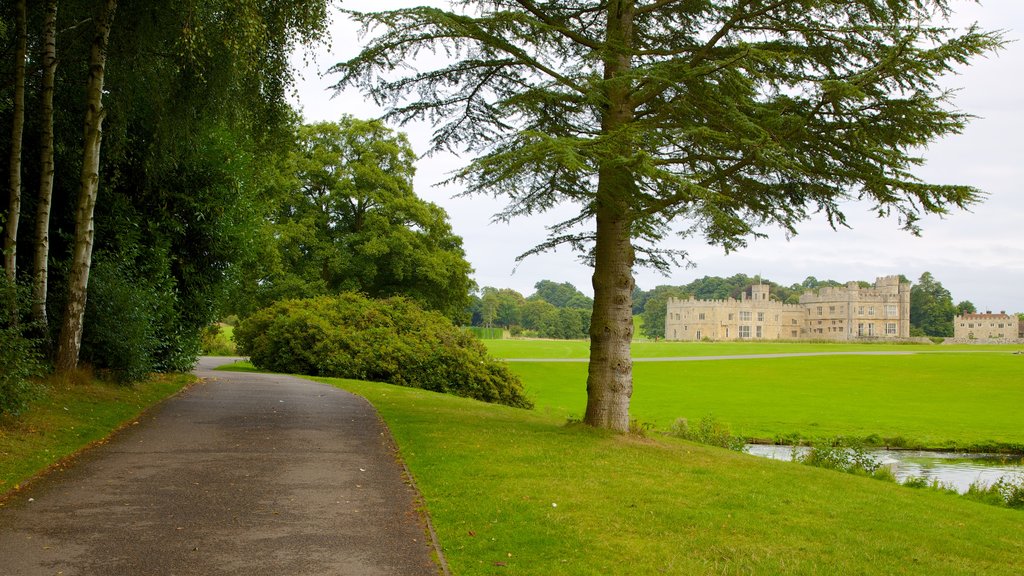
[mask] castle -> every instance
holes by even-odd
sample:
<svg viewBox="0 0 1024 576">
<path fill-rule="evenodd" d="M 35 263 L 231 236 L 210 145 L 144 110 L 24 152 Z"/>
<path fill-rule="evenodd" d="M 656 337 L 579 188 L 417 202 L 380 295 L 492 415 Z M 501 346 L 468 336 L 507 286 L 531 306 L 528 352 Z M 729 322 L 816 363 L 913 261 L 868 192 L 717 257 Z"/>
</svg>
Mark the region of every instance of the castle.
<svg viewBox="0 0 1024 576">
<path fill-rule="evenodd" d="M 857 282 L 850 282 L 844 287 L 827 287 L 800 295 L 799 304 L 787 304 L 770 298 L 769 285 L 754 285 L 738 300 L 731 298 L 723 300 L 669 299 L 666 312 L 665 335 L 667 340 L 699 341 L 704 339 L 715 340 L 795 340 L 804 339 L 827 340 L 901 339 L 910 337 L 910 284 L 903 282 L 896 275 L 877 279 L 871 288 L 861 288 Z"/>
</svg>

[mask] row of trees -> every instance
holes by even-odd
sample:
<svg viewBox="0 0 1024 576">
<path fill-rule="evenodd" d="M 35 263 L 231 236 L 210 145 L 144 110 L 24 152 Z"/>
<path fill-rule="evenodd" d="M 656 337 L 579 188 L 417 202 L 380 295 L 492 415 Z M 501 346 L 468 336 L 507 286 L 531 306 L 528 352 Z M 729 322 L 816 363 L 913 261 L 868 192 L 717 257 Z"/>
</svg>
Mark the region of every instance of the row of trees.
<svg viewBox="0 0 1024 576">
<path fill-rule="evenodd" d="M 527 298 L 515 290 L 504 288 L 484 287 L 478 295 L 473 295 L 469 309 L 471 324 L 475 326 L 499 326 L 510 330 L 512 334 L 545 338 L 570 339 L 587 338 L 593 302 L 569 282 L 559 283 L 548 280 L 543 280 L 535 284 L 535 292 Z"/>
<path fill-rule="evenodd" d="M 63 2 L 58 19 L 55 2 L 0 8 L 0 34 L 16 52 L 0 66 L 0 75 L 22 79 L 0 94 L 0 117 L 18 132 L 1 148 L 11 159 L 3 179 L 11 183 L 0 216 L 4 233 L 4 277 L 9 284 L 35 285 L 31 298 L 4 297 L 14 313 L 4 326 L 33 341 L 63 369 L 74 367 L 79 358 L 122 379 L 136 379 L 153 370 L 187 370 L 195 360 L 202 329 L 223 314 L 248 315 L 279 300 L 356 291 L 378 298 L 403 295 L 454 320 L 465 321 L 474 285 L 460 238 L 453 233 L 444 209 L 416 197 L 412 185 L 415 157 L 407 139 L 376 122 L 343 116 L 339 122 L 302 125 L 284 96 L 292 78 L 287 59 L 296 43 L 316 43 L 325 31 L 326 1 L 311 1 L 278 6 L 249 0 L 162 6 L 126 6 L 115 13 L 116 3 Z M 57 49 L 61 55 L 59 70 L 48 65 Z M 92 88 L 88 102 L 81 98 L 83 82 Z M 81 143 L 81 123 L 86 122 L 89 139 Z"/>
<path fill-rule="evenodd" d="M 61 370 L 74 369 L 79 359 L 135 377 L 151 369 L 178 370 L 189 368 L 198 350 L 200 330 L 217 315 L 227 273 L 253 247 L 249 231 L 262 221 L 266 186 L 282 153 L 280 142 L 289 142 L 296 121 L 285 95 L 291 80 L 288 58 L 297 44 L 319 42 L 326 28 L 326 0 L 309 0 L 275 4 L 252 0 L 225 0 L 119 4 L 114 0 L 52 0 L 28 3 L 22 0 L 0 6 L 0 41 L 4 48 L 0 71 L 0 124 L 10 128 L 10 138 L 0 139 L 0 151 L 7 160 L 0 169 L 6 192 L 0 210 L 3 232 L 4 278 L 32 289 L 26 300 L 8 299 L 21 336 L 35 339 Z"/>
</svg>

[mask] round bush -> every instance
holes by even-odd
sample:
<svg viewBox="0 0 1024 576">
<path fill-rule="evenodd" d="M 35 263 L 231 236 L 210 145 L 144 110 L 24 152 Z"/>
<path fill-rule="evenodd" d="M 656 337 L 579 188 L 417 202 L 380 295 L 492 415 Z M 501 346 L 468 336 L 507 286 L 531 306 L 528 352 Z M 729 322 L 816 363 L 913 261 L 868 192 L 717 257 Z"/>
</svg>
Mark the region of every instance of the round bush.
<svg viewBox="0 0 1024 576">
<path fill-rule="evenodd" d="M 521 382 L 506 366 L 490 357 L 482 343 L 469 333 L 456 327 L 440 313 L 423 310 L 410 300 L 399 297 L 376 301 L 351 292 L 339 295 L 277 302 L 241 322 L 234 334 L 240 353 L 248 355 L 254 365 L 265 370 L 377 381 L 441 392 L 528 409 L 532 404 L 524 395 Z"/>
</svg>

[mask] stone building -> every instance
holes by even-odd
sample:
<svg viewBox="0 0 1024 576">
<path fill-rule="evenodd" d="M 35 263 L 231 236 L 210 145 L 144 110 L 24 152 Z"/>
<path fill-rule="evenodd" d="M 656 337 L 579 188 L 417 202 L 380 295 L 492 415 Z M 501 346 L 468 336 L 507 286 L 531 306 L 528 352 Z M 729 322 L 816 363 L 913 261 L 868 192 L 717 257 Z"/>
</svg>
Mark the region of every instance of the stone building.
<svg viewBox="0 0 1024 576">
<path fill-rule="evenodd" d="M 863 289 L 854 281 L 843 287 L 827 288 L 803 293 L 798 304 L 787 304 L 771 299 L 768 285 L 755 285 L 739 300 L 730 298 L 725 300 L 669 299 L 666 312 L 665 337 L 669 340 L 785 340 L 808 339 L 830 340 L 895 339 L 909 337 L 910 283 L 901 283 L 897 276 L 878 278 L 873 287 Z"/>
<path fill-rule="evenodd" d="M 1021 332 L 1021 323 L 1016 315 L 1008 314 L 1004 311 L 997 314 L 987 312 L 983 314 L 970 314 L 958 315 L 954 317 L 954 339 L 959 340 L 978 342 L 1004 341 L 1024 337 Z"/>
</svg>

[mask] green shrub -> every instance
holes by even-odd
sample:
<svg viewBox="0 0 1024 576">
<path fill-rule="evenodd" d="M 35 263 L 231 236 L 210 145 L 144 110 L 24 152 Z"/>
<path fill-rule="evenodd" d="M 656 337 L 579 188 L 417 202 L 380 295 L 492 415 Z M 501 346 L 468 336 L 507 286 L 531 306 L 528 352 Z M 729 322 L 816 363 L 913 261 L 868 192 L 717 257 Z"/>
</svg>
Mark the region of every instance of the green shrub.
<svg viewBox="0 0 1024 576">
<path fill-rule="evenodd" d="M 114 262 L 98 258 L 91 269 L 80 357 L 81 361 L 91 364 L 104 376 L 122 383 L 141 380 L 154 370 L 153 352 L 157 344 L 153 323 L 154 299 L 152 294 L 131 275 Z"/>
<path fill-rule="evenodd" d="M 887 479 L 892 477 L 891 472 L 886 470 L 880 461 L 876 458 L 860 444 L 842 439 L 836 439 L 827 443 L 812 445 L 809 450 L 799 453 L 794 451 L 794 460 L 807 465 L 850 473 L 871 476 L 876 476 Z"/>
<path fill-rule="evenodd" d="M 725 448 L 736 451 L 743 451 L 745 444 L 744 438 L 732 435 L 729 425 L 719 421 L 713 415 L 708 415 L 701 418 L 696 428 L 691 427 L 686 418 L 680 418 L 675 421 L 669 431 L 670 435 L 696 442 Z"/>
<path fill-rule="evenodd" d="M 239 351 L 248 356 L 256 367 L 272 371 L 377 381 L 441 392 L 519 407 L 531 407 L 532 403 L 524 395 L 521 382 L 506 366 L 490 357 L 482 343 L 470 333 L 454 326 L 449 319 L 437 312 L 424 311 L 407 299 L 372 300 L 356 294 L 348 294 L 278 302 L 241 322 L 234 334 Z"/>
<path fill-rule="evenodd" d="M 201 350 L 203 354 L 213 356 L 233 356 L 237 355 L 237 347 L 233 340 L 231 340 L 221 326 L 217 324 L 213 324 L 205 329 L 202 334 L 202 339 Z"/>
<path fill-rule="evenodd" d="M 18 416 L 27 406 L 29 401 L 38 395 L 41 388 L 31 380 L 42 373 L 42 364 L 34 341 L 25 335 L 31 327 L 25 325 L 20 315 L 20 304 L 26 300 L 20 297 L 17 288 L 9 283 L 5 277 L 0 277 L 0 415 L 9 414 Z"/>
</svg>

